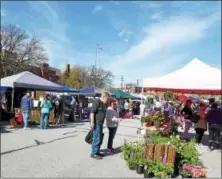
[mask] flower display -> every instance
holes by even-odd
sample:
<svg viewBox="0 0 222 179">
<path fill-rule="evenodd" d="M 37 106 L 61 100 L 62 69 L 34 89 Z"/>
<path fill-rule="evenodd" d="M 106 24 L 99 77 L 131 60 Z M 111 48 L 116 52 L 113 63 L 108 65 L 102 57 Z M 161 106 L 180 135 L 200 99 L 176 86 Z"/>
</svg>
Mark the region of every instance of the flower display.
<svg viewBox="0 0 222 179">
<path fill-rule="evenodd" d="M 193 178 L 205 178 L 207 177 L 207 173 L 204 169 L 199 166 L 184 164 L 182 167 L 183 170 L 189 171 L 192 175 Z"/>
</svg>

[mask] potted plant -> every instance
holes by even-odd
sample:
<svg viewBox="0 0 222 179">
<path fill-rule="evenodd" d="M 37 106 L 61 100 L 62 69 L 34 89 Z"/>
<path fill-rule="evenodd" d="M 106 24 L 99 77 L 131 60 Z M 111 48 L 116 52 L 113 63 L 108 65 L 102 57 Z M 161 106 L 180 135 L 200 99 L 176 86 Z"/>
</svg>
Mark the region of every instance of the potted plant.
<svg viewBox="0 0 222 179">
<path fill-rule="evenodd" d="M 144 171 L 144 178 L 153 178 L 154 176 L 153 171 L 153 167 L 152 169 L 153 165 L 152 166 L 153 162 L 152 160 L 148 160 L 146 163 L 146 165 Z"/>
<path fill-rule="evenodd" d="M 143 174 L 144 173 L 144 169 L 146 161 L 145 155 L 144 151 L 137 151 L 139 152 L 137 156 L 137 173 L 139 174 Z"/>
<path fill-rule="evenodd" d="M 166 118 L 164 116 L 161 112 L 157 111 L 155 113 L 150 116 L 150 117 L 153 122 L 156 129 L 159 129 L 162 121 Z"/>
<path fill-rule="evenodd" d="M 143 127 L 147 127 L 147 116 L 142 116 L 141 119 L 141 121 L 143 125 Z"/>
</svg>

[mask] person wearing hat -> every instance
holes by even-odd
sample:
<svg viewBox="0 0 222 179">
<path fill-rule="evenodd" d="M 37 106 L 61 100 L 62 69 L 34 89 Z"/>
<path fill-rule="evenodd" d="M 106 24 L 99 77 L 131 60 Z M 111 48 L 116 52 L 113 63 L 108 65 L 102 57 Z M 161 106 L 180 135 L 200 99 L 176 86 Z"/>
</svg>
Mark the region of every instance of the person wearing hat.
<svg viewBox="0 0 222 179">
<path fill-rule="evenodd" d="M 21 108 L 23 116 L 24 125 L 24 129 L 28 129 L 28 123 L 30 119 L 31 109 L 32 111 L 33 105 L 33 101 L 31 96 L 31 92 L 29 89 L 26 94 L 26 95 L 23 96 L 21 102 Z"/>
<path fill-rule="evenodd" d="M 49 96 L 47 95 L 45 95 L 45 97 L 43 101 L 42 101 L 40 105 L 41 109 L 41 113 L 40 124 L 40 129 L 47 129 L 48 125 L 49 116 L 50 112 L 50 110 L 52 107 L 51 101 L 49 100 Z"/>
</svg>

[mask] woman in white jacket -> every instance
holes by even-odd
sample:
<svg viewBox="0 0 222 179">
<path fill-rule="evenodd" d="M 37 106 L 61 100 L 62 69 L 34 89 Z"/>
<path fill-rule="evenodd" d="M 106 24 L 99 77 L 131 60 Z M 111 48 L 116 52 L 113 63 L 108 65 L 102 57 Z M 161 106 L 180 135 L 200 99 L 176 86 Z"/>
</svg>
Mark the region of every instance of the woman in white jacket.
<svg viewBox="0 0 222 179">
<path fill-rule="evenodd" d="M 108 103 L 108 107 L 106 113 L 106 124 L 109 131 L 109 135 L 108 139 L 107 150 L 108 153 L 112 153 L 115 152 L 113 148 L 113 142 L 117 129 L 119 122 L 120 121 L 119 114 L 116 109 L 116 101 L 114 99 L 110 99 Z"/>
</svg>

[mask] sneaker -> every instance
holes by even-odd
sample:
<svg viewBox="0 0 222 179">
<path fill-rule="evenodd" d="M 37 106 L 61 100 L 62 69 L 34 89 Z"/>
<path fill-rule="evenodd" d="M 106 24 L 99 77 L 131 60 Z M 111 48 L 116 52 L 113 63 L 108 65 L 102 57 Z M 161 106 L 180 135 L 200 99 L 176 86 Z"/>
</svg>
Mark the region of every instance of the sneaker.
<svg viewBox="0 0 222 179">
<path fill-rule="evenodd" d="M 22 129 L 26 130 L 30 130 L 32 128 L 25 127 Z"/>
<path fill-rule="evenodd" d="M 103 159 L 102 158 L 100 155 L 96 154 L 92 155 L 91 154 L 91 158 L 99 160 Z"/>
<path fill-rule="evenodd" d="M 113 149 L 107 149 L 107 153 L 111 153 L 109 154 L 113 153 Z"/>
</svg>

